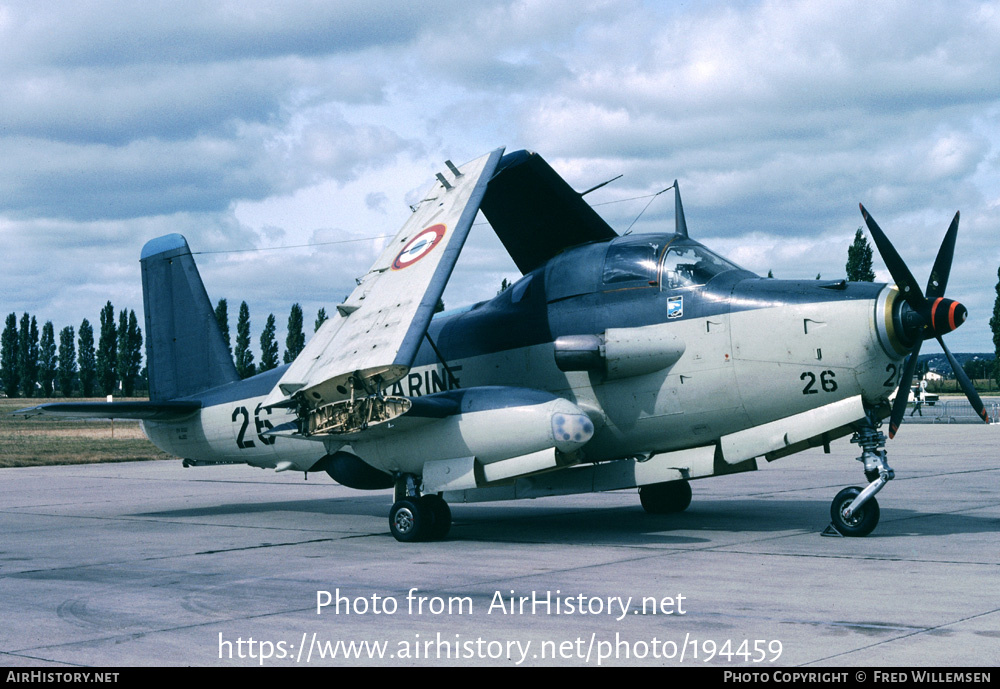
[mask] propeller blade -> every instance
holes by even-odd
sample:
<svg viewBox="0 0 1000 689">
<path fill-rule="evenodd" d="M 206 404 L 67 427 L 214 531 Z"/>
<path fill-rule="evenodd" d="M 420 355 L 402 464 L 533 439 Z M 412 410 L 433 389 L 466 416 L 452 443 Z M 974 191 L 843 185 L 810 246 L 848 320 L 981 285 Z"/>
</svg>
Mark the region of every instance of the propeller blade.
<svg viewBox="0 0 1000 689">
<path fill-rule="evenodd" d="M 957 211 L 941 244 L 929 278 L 925 295 L 928 300 L 944 296 L 951 269 L 958 228 L 960 213 Z"/>
<path fill-rule="evenodd" d="M 982 418 L 984 422 L 989 423 L 989 419 L 982 401 L 968 377 L 962 368 L 946 346 L 941 336 L 936 337 L 948 359 L 959 383 L 977 414 Z"/>
<path fill-rule="evenodd" d="M 916 280 L 885 234 L 863 206 L 859 204 L 864 219 L 875 242 L 880 254 L 902 295 L 905 300 L 914 310 L 923 315 L 928 312 L 928 304 Z"/>
<path fill-rule="evenodd" d="M 889 438 L 893 439 L 903 420 L 908 403 L 910 391 L 917 364 L 920 349 L 922 342 L 918 341 L 917 345 L 910 355 L 906 362 L 893 405 L 891 413 L 889 429 Z"/>
</svg>

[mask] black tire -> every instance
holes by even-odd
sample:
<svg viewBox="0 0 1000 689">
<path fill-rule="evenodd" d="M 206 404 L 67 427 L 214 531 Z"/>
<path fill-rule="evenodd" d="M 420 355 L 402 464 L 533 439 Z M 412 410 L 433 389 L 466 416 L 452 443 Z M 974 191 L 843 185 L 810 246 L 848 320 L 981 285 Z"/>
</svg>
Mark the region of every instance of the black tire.
<svg viewBox="0 0 1000 689">
<path fill-rule="evenodd" d="M 450 531 L 452 520 L 451 510 L 446 501 L 437 494 L 424 495 L 420 499 L 420 505 L 428 514 L 432 515 L 432 519 L 433 523 L 429 527 L 427 535 L 427 540 L 437 540 L 444 539 Z"/>
<path fill-rule="evenodd" d="M 667 482 L 647 485 L 639 487 L 640 501 L 644 510 L 651 514 L 669 514 L 683 512 L 691 503 L 692 493 L 689 482 L 685 480 Z"/>
<path fill-rule="evenodd" d="M 880 516 L 880 509 L 875 497 L 870 498 L 861 508 L 853 514 L 850 520 L 845 519 L 842 512 L 861 493 L 862 489 L 858 487 L 849 487 L 840 491 L 832 501 L 830 511 L 832 524 L 836 530 L 844 536 L 851 537 L 861 537 L 866 536 L 872 532 L 878 524 Z"/>
<path fill-rule="evenodd" d="M 390 511 L 389 517 L 390 531 L 396 540 L 402 542 L 414 542 L 423 540 L 433 523 L 433 516 L 431 512 L 423 507 L 419 500 L 411 498 L 405 498 L 394 503 Z"/>
</svg>

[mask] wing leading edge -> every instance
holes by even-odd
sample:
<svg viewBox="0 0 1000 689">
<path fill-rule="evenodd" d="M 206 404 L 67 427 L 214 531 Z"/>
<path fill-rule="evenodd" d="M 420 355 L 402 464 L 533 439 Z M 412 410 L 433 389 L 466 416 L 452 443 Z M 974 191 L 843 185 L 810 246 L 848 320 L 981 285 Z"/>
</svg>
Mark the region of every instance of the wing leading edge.
<svg viewBox="0 0 1000 689">
<path fill-rule="evenodd" d="M 265 402 L 265 406 L 288 404 L 291 397 L 314 408 L 322 404 L 350 399 L 356 394 L 371 394 L 403 377 L 409 370 L 477 213 L 488 183 L 504 153 L 500 148 L 459 168 L 448 163 L 449 173 L 439 174 L 437 182 L 345 302 L 338 306 L 336 316 L 326 321 L 285 373 Z"/>
</svg>

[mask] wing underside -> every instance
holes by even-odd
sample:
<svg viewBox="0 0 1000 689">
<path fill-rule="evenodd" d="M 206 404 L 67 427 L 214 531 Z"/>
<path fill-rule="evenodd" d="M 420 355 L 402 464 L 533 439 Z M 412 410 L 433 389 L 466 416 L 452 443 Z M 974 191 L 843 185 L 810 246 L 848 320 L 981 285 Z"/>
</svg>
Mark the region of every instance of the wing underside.
<svg viewBox="0 0 1000 689">
<path fill-rule="evenodd" d="M 306 404 L 311 408 L 373 394 L 404 376 L 409 370 L 476 215 L 491 176 L 500 160 L 504 149 L 499 149 L 458 168 L 448 162 L 448 172 L 439 175 L 436 183 L 345 302 L 338 306 L 336 316 L 324 323 L 283 376 L 265 402 L 265 407 L 288 403 L 293 394 L 298 405 Z"/>
</svg>

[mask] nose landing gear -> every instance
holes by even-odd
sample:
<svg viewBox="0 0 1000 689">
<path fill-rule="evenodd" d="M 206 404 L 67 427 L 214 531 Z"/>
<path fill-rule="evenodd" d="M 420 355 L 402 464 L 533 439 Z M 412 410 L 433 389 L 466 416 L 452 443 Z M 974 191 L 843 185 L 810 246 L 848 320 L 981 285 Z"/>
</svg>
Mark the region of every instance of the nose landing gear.
<svg viewBox="0 0 1000 689">
<path fill-rule="evenodd" d="M 888 464 L 886 458 L 885 443 L 888 438 L 877 429 L 882 423 L 871 413 L 864 424 L 854 435 L 850 441 L 862 447 L 862 455 L 856 459 L 864 464 L 865 477 L 870 481 L 864 489 L 855 486 L 844 489 L 838 493 L 831 504 L 831 524 L 823 535 L 865 536 L 871 533 L 877 525 L 880 517 L 880 511 L 878 503 L 874 497 L 894 476 L 894 472 Z"/>
</svg>

